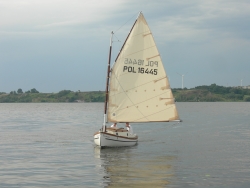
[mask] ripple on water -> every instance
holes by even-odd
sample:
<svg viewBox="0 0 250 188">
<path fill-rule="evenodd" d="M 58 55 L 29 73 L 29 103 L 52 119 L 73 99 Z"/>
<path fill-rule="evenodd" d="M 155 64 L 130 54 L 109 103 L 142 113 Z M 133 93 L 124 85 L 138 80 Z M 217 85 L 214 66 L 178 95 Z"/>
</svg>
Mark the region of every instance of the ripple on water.
<svg viewBox="0 0 250 188">
<path fill-rule="evenodd" d="M 0 187 L 60 187 L 64 186 L 73 187 L 203 187 L 248 187 L 250 183 L 249 177 L 250 171 L 250 145 L 249 141 L 250 131 L 249 127 L 250 103 L 176 103 L 183 122 L 179 124 L 163 123 L 133 124 L 133 129 L 139 136 L 139 144 L 133 147 L 105 149 L 101 150 L 93 145 L 93 134 L 102 126 L 103 108 L 103 103 L 47 104 L 33 103 L 31 104 L 1 104 L 0 111 Z"/>
</svg>

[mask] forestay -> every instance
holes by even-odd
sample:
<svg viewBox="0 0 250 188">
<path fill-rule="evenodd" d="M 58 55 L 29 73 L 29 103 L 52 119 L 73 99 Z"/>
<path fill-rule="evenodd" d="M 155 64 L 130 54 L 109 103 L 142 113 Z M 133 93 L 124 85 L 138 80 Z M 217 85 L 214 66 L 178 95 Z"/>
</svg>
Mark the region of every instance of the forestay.
<svg viewBox="0 0 250 188">
<path fill-rule="evenodd" d="M 142 13 L 140 13 L 114 64 L 111 70 L 110 81 L 108 107 L 108 122 L 153 122 L 166 121 L 179 120 L 178 114 L 167 76 L 163 66 L 162 61 L 151 32 L 147 23 Z"/>
</svg>

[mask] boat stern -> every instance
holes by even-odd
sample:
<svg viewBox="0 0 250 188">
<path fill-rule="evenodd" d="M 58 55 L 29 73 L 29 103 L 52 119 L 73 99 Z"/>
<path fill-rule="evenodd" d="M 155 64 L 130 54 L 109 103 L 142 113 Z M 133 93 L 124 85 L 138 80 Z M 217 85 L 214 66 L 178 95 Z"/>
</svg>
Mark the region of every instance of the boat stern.
<svg viewBox="0 0 250 188">
<path fill-rule="evenodd" d="M 98 132 L 94 134 L 94 141 L 97 146 L 101 146 L 101 137 L 100 132 Z"/>
</svg>

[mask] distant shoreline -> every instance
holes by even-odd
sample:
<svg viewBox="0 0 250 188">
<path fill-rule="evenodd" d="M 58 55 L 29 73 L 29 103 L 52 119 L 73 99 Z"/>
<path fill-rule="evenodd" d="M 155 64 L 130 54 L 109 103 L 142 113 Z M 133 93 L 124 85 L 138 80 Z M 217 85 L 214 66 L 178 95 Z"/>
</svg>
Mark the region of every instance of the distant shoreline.
<svg viewBox="0 0 250 188">
<path fill-rule="evenodd" d="M 80 103 L 87 102 L 104 102 L 105 98 L 105 91 L 94 91 L 84 92 L 78 91 L 76 92 L 68 90 L 63 90 L 57 93 L 40 93 L 35 89 L 31 89 L 30 91 L 23 93 L 21 89 L 16 90 L 18 91 L 13 91 L 8 94 L 4 92 L 0 92 L 0 103 L 71 103 L 76 102 Z M 238 87 L 229 87 L 219 86 L 215 84 L 211 84 L 210 86 L 198 86 L 194 88 L 190 89 L 184 88 L 185 89 L 175 88 L 172 89 L 173 96 L 177 102 L 250 102 L 250 89 L 246 88 Z"/>
</svg>

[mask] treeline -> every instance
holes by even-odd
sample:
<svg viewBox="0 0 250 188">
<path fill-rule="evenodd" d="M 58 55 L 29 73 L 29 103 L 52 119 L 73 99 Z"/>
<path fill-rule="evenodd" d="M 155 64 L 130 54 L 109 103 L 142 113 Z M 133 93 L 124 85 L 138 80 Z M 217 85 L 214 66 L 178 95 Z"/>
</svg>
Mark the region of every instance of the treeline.
<svg viewBox="0 0 250 188">
<path fill-rule="evenodd" d="M 250 89 L 244 89 L 240 87 L 227 87 L 221 86 L 214 84 L 209 85 L 211 86 L 205 86 L 207 85 L 202 86 L 198 86 L 194 88 L 190 89 L 173 89 L 173 94 L 175 98 L 176 101 L 183 102 L 212 102 L 223 101 L 227 102 L 234 101 L 239 101 L 237 102 L 244 101 L 249 102 L 250 100 Z"/>
<path fill-rule="evenodd" d="M 17 94 L 30 93 L 39 93 L 39 91 L 38 91 L 34 88 L 25 92 L 24 93 L 20 87 L 17 91 L 11 91 L 10 94 Z"/>
<path fill-rule="evenodd" d="M 57 93 L 41 93 L 34 88 L 23 93 L 22 89 L 18 89 L 17 91 L 12 91 L 8 94 L 4 92 L 0 92 L 0 103 L 23 103 L 38 102 L 36 103 L 43 102 L 55 102 L 53 103 L 60 102 L 104 102 L 105 98 L 105 92 L 101 91 L 84 92 L 76 91 L 76 92 L 69 90 L 63 90 Z M 217 102 L 222 101 L 229 102 L 234 101 L 241 102 L 245 101 L 246 102 L 250 102 L 250 89 L 244 89 L 240 87 L 227 87 L 221 86 L 214 84 L 209 85 L 211 86 L 198 86 L 194 88 L 188 89 L 187 88 L 183 89 L 178 88 L 172 89 L 174 97 L 177 102 Z"/>
<path fill-rule="evenodd" d="M 3 92 L 0 92 L 0 103 L 25 103 L 38 102 L 36 103 L 43 102 L 50 102 L 54 103 L 61 102 L 103 102 L 105 98 L 104 92 L 100 91 L 88 92 L 82 92 L 78 91 L 76 92 L 69 90 L 63 90 L 57 93 L 41 93 L 34 88 L 26 92 L 22 92 L 19 88 L 17 91 L 12 91 L 8 94 Z"/>
</svg>

